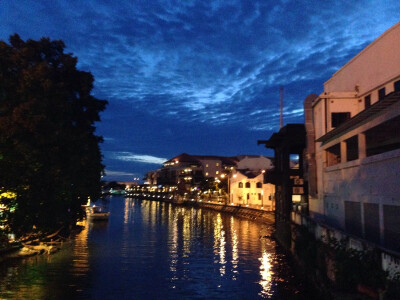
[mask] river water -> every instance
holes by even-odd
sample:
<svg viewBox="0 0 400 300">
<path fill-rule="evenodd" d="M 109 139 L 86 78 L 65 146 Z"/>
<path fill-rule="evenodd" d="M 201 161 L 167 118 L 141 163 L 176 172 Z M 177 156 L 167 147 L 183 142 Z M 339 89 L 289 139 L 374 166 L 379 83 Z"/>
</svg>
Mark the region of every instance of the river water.
<svg viewBox="0 0 400 300">
<path fill-rule="evenodd" d="M 108 222 L 86 222 L 83 230 L 60 251 L 52 255 L 42 255 L 16 262 L 3 262 L 0 268 L 0 299 L 263 299 L 309 299 L 303 286 L 293 275 L 285 256 L 279 249 L 274 241 L 264 237 L 270 235 L 273 229 L 271 225 L 259 223 L 206 209 L 177 206 L 168 203 L 119 197 L 112 197 L 107 204 L 111 214 Z"/>
</svg>

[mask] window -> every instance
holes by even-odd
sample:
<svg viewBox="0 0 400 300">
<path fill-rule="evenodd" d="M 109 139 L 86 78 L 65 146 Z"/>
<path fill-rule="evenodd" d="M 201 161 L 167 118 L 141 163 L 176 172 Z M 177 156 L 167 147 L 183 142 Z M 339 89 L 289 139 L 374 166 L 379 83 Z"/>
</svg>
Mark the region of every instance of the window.
<svg viewBox="0 0 400 300">
<path fill-rule="evenodd" d="M 340 163 L 341 162 L 340 143 L 339 143 L 335 145 L 327 149 L 326 148 L 327 158 L 327 166 L 332 166 Z"/>
<path fill-rule="evenodd" d="M 258 200 L 262 200 L 262 196 L 261 193 L 258 193 Z"/>
<path fill-rule="evenodd" d="M 216 171 L 216 175 L 220 174 L 219 173 L 219 171 Z"/>
<path fill-rule="evenodd" d="M 206 172 L 205 175 L 208 176 L 209 174 L 210 173 Z"/>
<path fill-rule="evenodd" d="M 348 161 L 350 161 L 358 159 L 358 137 L 357 135 L 350 138 L 345 141 L 346 145 L 347 162 Z"/>
<path fill-rule="evenodd" d="M 243 183 L 241 182 L 239 182 L 238 186 L 239 188 L 243 188 Z"/>
<path fill-rule="evenodd" d="M 290 168 L 293 169 L 299 169 L 299 154 L 289 154 L 289 160 Z"/>
<path fill-rule="evenodd" d="M 350 112 L 339 112 L 335 113 L 332 113 L 331 116 L 331 127 L 333 128 L 337 127 L 344 122 L 349 119 L 350 119 Z"/>
<path fill-rule="evenodd" d="M 378 90 L 378 100 L 382 100 L 385 96 L 386 95 L 385 88 L 382 88 Z"/>
<path fill-rule="evenodd" d="M 345 225 L 346 231 L 347 231 L 352 234 L 359 236 L 361 236 L 362 231 L 361 218 L 361 203 L 357 202 L 344 201 L 345 207 Z"/>
<path fill-rule="evenodd" d="M 400 80 L 399 80 L 395 82 L 394 83 L 394 91 L 400 91 Z"/>
<path fill-rule="evenodd" d="M 248 192 L 247 194 L 247 200 L 251 199 L 250 198 L 250 196 Z"/>
<path fill-rule="evenodd" d="M 400 207 L 396 205 L 383 205 L 383 212 L 384 242 L 384 246 L 391 249 L 398 251 L 399 246 L 400 242 L 400 234 L 399 232 L 400 220 L 399 216 L 400 212 Z"/>
<path fill-rule="evenodd" d="M 219 163 L 216 163 L 217 168 L 219 165 Z"/>
<path fill-rule="evenodd" d="M 366 144 L 366 155 L 370 156 L 394 150 L 400 148 L 400 134 L 399 136 L 400 128 L 400 117 L 395 117 L 365 132 Z"/>
<path fill-rule="evenodd" d="M 206 168 L 210 167 L 208 166 L 210 165 L 206 164 Z"/>
<path fill-rule="evenodd" d="M 245 186 L 246 188 L 250 188 L 251 187 L 250 182 L 246 182 Z"/>
<path fill-rule="evenodd" d="M 256 188 L 262 188 L 262 183 L 261 182 L 257 182 L 256 184 Z"/>
<path fill-rule="evenodd" d="M 371 95 L 367 95 L 364 99 L 365 109 L 371 106 Z"/>
</svg>

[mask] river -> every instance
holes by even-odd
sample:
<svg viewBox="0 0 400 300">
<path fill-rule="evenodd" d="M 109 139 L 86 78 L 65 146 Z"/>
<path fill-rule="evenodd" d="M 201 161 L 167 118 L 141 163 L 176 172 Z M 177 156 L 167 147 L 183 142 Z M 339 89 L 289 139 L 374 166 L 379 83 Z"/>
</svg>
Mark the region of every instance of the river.
<svg viewBox="0 0 400 300">
<path fill-rule="evenodd" d="M 285 256 L 273 240 L 264 237 L 271 235 L 273 229 L 271 225 L 259 223 L 206 209 L 178 206 L 169 203 L 120 197 L 111 197 L 107 203 L 110 213 L 109 222 L 86 222 L 83 230 L 72 240 L 64 245 L 62 250 L 52 255 L 42 255 L 19 261 L 3 262 L 0 268 L 0 299 L 263 299 L 309 299 L 301 282 L 295 278 Z"/>
</svg>

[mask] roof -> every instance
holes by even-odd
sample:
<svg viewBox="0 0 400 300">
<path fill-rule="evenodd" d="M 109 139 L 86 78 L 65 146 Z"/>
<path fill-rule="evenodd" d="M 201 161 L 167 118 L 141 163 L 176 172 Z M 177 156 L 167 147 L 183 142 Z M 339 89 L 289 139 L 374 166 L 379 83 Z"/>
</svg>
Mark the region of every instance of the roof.
<svg viewBox="0 0 400 300">
<path fill-rule="evenodd" d="M 199 164 L 199 161 L 194 157 L 186 153 L 183 153 L 165 162 L 166 163 L 175 161 L 184 162 L 188 163 Z"/>
<path fill-rule="evenodd" d="M 185 153 L 183 153 L 163 163 L 173 162 L 176 161 L 189 163 L 194 164 L 200 164 L 202 160 L 219 160 L 225 165 L 230 165 L 234 166 L 237 162 L 237 158 L 235 157 L 213 156 L 215 155 L 192 155 Z"/>
<path fill-rule="evenodd" d="M 257 171 L 243 170 L 236 170 L 240 173 L 245 176 L 249 179 L 255 178 L 256 177 L 263 173 L 261 171 Z"/>
<path fill-rule="evenodd" d="M 209 155 L 194 155 L 192 156 L 199 160 L 219 160 L 225 165 L 236 165 L 237 161 L 237 158 L 235 157 L 216 156 Z"/>
<path fill-rule="evenodd" d="M 269 140 L 259 140 L 257 145 L 264 144 L 266 148 L 272 148 L 274 149 L 281 146 L 284 143 L 291 146 L 295 146 L 305 144 L 305 128 L 304 124 L 288 124 L 281 128 L 279 132 L 273 133 Z"/>
<path fill-rule="evenodd" d="M 374 104 L 343 123 L 334 129 L 330 131 L 316 140 L 318 142 L 326 142 L 331 139 L 345 132 L 358 126 L 362 123 L 367 121 L 367 119 L 371 118 L 383 111 L 392 105 L 400 100 L 400 91 L 396 91 L 391 93 L 387 95 L 381 100 L 375 103 Z"/>
<path fill-rule="evenodd" d="M 268 158 L 266 159 L 272 160 L 275 158 L 273 157 L 261 155 L 239 155 L 235 157 L 240 161 L 247 158 L 251 159 L 252 158 Z"/>
</svg>

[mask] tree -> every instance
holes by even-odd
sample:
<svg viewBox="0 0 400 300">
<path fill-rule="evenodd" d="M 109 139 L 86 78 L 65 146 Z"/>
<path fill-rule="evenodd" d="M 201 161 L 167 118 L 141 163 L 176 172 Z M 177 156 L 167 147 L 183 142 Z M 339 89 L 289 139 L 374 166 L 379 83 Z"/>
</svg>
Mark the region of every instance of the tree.
<svg viewBox="0 0 400 300">
<path fill-rule="evenodd" d="M 88 72 L 76 70 L 77 58 L 64 52 L 65 44 L 61 41 L 51 41 L 47 38 L 43 38 L 38 41 L 30 40 L 24 41 L 16 34 L 9 38 L 10 45 L 0 40 L 0 203 L 4 209 L 0 219 L 13 233 L 22 234 L 35 227 L 41 230 L 50 230 L 73 221 L 80 216 L 82 204 L 86 203 L 89 197 L 96 200 L 101 193 L 100 180 L 104 167 L 101 162 L 102 157 L 99 147 L 102 138 L 95 135 L 95 122 L 100 121 L 99 113 L 105 109 L 107 101 L 97 99 L 90 95 L 93 85 L 94 77 Z M 2 197 L 1 193 L 12 193 L 16 197 Z"/>
</svg>

